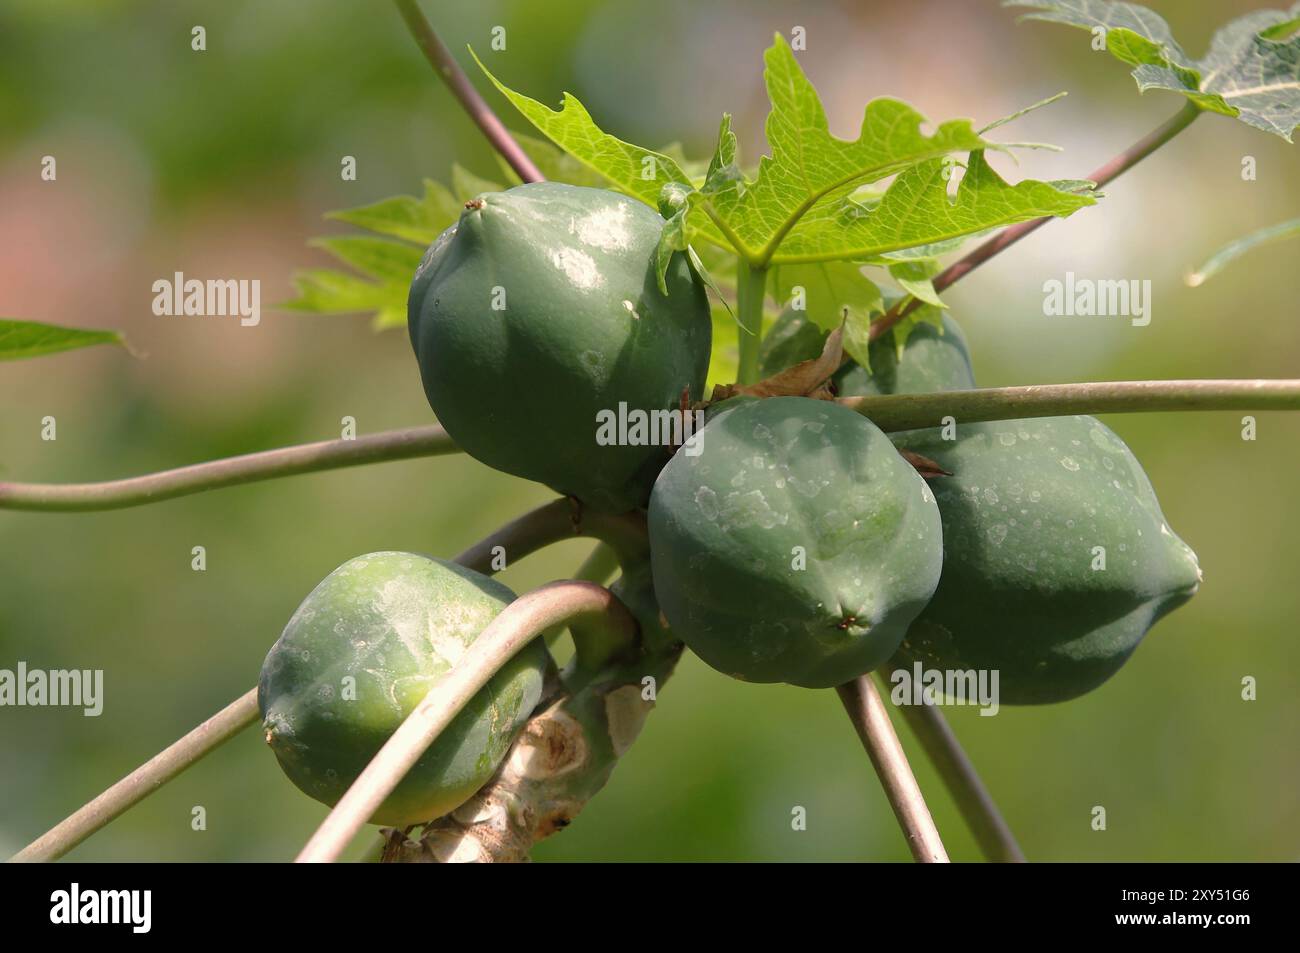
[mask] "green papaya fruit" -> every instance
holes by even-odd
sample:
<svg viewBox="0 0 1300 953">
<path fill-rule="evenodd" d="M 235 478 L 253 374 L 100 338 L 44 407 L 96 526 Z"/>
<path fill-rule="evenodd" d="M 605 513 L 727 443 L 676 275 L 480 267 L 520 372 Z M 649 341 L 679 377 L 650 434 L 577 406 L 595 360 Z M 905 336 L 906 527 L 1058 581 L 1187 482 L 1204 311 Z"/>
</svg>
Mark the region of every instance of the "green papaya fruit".
<svg viewBox="0 0 1300 953">
<path fill-rule="evenodd" d="M 457 564 L 410 553 L 379 552 L 349 560 L 324 579 L 299 607 L 264 662 L 257 692 L 265 736 L 285 773 L 304 793 L 328 805 L 334 805 L 399 725 L 515 595 L 505 586 Z M 492 776 L 539 699 L 550 656 L 539 638 L 510 660 L 462 710 L 374 814 L 371 822 L 402 827 L 443 816 L 467 800 Z"/>
<path fill-rule="evenodd" d="M 827 687 L 843 683 L 879 666 L 890 657 L 937 585 L 943 556 L 939 513 L 927 486 L 881 431 L 860 415 L 830 402 L 791 397 L 743 401 L 715 416 L 698 435 L 695 455 L 681 449 L 658 476 L 649 505 L 649 530 L 654 590 L 673 633 L 713 668 L 748 681 Z"/>
<path fill-rule="evenodd" d="M 453 439 L 472 456 L 496 469 L 546 484 L 599 510 L 622 512 L 645 504 L 655 475 L 667 459 L 666 441 L 647 443 L 629 427 L 610 443 L 610 417 L 657 414 L 677 408 L 684 390 L 693 401 L 701 398 L 711 350 L 712 323 L 704 289 L 681 252 L 674 255 L 667 269 L 667 295 L 658 289 L 654 259 L 664 222 L 649 206 L 614 192 L 554 183 L 532 183 L 469 201 L 459 220 L 434 242 L 416 271 L 408 301 L 409 332 L 430 406 Z"/>
<path fill-rule="evenodd" d="M 832 378 L 839 396 L 867 396 L 904 393 L 927 393 L 974 388 L 976 384 L 966 338 L 957 321 L 945 313 L 942 317 L 942 330 L 929 322 L 919 322 L 908 337 L 900 357 L 892 328 L 869 346 L 871 374 L 851 359 Z M 819 356 L 827 334 L 800 313 L 787 307 L 774 324 L 760 346 L 760 374 L 768 377 L 796 363 Z"/>
<path fill-rule="evenodd" d="M 1154 622 L 1195 594 L 1201 577 L 1194 552 L 1169 528 L 1146 474 L 1123 440 L 1094 417 L 1078 416 L 960 424 L 955 441 L 945 441 L 937 428 L 893 435 L 898 446 L 931 458 L 954 475 L 930 481 L 943 521 L 944 563 L 939 587 L 906 636 L 901 657 L 929 668 L 998 670 L 1001 702 L 1013 704 L 1047 703 L 1073 698 L 1099 686 L 1122 666 Z"/>
</svg>

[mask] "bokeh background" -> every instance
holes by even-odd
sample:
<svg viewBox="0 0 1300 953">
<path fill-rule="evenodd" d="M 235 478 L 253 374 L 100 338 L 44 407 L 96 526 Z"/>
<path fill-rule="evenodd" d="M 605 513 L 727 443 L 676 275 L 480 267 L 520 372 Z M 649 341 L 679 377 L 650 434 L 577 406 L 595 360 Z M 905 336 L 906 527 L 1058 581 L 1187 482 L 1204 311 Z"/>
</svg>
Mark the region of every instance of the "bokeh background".
<svg viewBox="0 0 1300 953">
<path fill-rule="evenodd" d="M 138 354 L 105 347 L 0 366 L 0 479 L 61 482 L 106 479 L 336 435 L 346 414 L 366 433 L 431 421 L 404 331 L 373 334 L 364 318 L 273 313 L 266 305 L 290 296 L 293 269 L 328 264 L 307 239 L 340 231 L 322 213 L 416 190 L 423 175 L 445 180 L 453 160 L 486 175 L 497 169 L 486 146 L 420 57 L 390 4 L 339 0 L 206 3 L 7 0 L 0 9 L 0 315 L 123 330 Z M 449 556 L 550 493 L 462 458 L 442 458 L 273 481 L 130 510 L 74 515 L 0 512 L 0 667 L 104 668 L 107 700 L 102 717 L 55 709 L 0 709 L 0 853 L 10 853 L 255 683 L 261 660 L 301 598 L 338 563 L 368 550 L 405 549 Z M 1300 854 L 1300 653 L 1297 649 L 1300 415 L 1260 414 L 1258 441 L 1242 441 L 1238 413 L 1111 417 L 1145 464 L 1171 524 L 1199 553 L 1206 576 L 1201 595 L 1158 626 L 1125 669 L 1098 692 L 1062 706 L 948 715 L 1034 860 L 1293 860 Z M 993 119 L 1063 89 L 1071 96 L 1018 122 L 1007 138 L 1055 141 L 1064 153 L 1030 153 L 1006 174 L 1079 178 L 1180 107 L 1172 94 L 1139 95 L 1124 66 L 1090 49 L 1086 32 L 1016 20 L 994 2 L 504 2 L 425 4 L 450 46 L 487 50 L 492 26 L 505 25 L 509 48 L 489 61 L 507 82 L 549 103 L 571 89 L 607 129 L 642 144 L 680 140 L 691 155 L 708 155 L 721 111 L 731 111 L 749 159 L 762 152 L 761 52 L 774 32 L 807 27 L 803 65 L 823 94 L 833 131 L 852 136 L 869 97 L 899 95 L 933 118 Z M 949 291 L 984 385 L 1127 378 L 1299 376 L 1295 243 L 1262 250 L 1196 291 L 1181 277 L 1227 239 L 1300 214 L 1300 154 L 1284 141 L 1211 115 L 1112 186 L 1102 204 L 1047 227 Z M 537 860 L 905 860 L 908 852 L 834 693 L 738 684 L 687 658 L 608 787 L 569 829 L 538 847 Z M 73 852 L 74 859 L 266 860 L 291 858 L 325 813 L 288 783 L 252 729 Z M 1151 279 L 1155 318 L 1145 329 L 1114 319 L 1044 318 L 1041 284 L 1070 270 L 1082 276 Z M 255 329 L 231 319 L 154 317 L 150 283 L 174 273 L 261 279 L 265 317 Z M 1265 4 L 1234 0 L 1153 0 L 1186 48 L 1199 55 L 1218 23 Z M 956 859 L 979 858 L 952 804 L 900 723 L 941 831 Z M 507 570 L 504 581 L 520 590 L 573 572 L 589 545 L 572 541 Z M 358 157 L 358 181 L 339 181 L 340 156 Z M 58 157 L 57 183 L 39 179 L 44 154 Z M 192 25 L 207 27 L 208 51 L 190 51 Z M 39 440 L 43 416 L 58 418 L 58 441 Z M 1108 808 L 1109 830 L 1090 829 L 1092 806 Z M 808 830 L 791 831 L 792 806 L 808 808 Z M 189 569 L 194 545 L 207 547 L 207 572 Z M 1239 699 L 1245 675 L 1258 679 L 1258 701 Z M 207 831 L 190 830 L 193 806 L 207 808 Z M 1257 182 L 1239 175 L 1246 155 L 1257 159 Z"/>
</svg>

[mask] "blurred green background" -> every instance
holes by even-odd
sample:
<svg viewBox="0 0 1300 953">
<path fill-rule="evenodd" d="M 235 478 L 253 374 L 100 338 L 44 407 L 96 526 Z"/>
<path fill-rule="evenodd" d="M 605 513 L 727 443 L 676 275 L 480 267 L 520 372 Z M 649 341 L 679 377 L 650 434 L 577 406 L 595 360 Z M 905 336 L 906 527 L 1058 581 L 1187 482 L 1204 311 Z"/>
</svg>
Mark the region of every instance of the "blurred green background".
<svg viewBox="0 0 1300 953">
<path fill-rule="evenodd" d="M 333 231 L 321 213 L 419 189 L 421 176 L 445 177 L 453 160 L 493 175 L 492 156 L 418 54 L 390 3 L 341 0 L 206 3 L 6 0 L 0 18 L 0 315 L 123 330 L 140 356 L 104 348 L 0 366 L 0 479 L 70 482 L 123 476 L 336 435 L 346 414 L 366 433 L 431 421 L 404 331 L 373 335 L 364 318 L 275 314 L 265 305 L 289 297 L 292 269 L 327 264 L 306 240 Z M 0 513 L 0 667 L 104 668 L 107 703 L 98 719 L 58 709 L 0 709 L 0 853 L 10 853 L 255 683 L 262 658 L 305 593 L 347 557 L 384 548 L 449 556 L 550 493 L 460 457 L 305 476 L 99 515 Z M 1260 414 L 1258 441 L 1242 442 L 1239 413 L 1109 418 L 1145 463 L 1171 524 L 1199 553 L 1206 577 L 1200 596 L 1159 625 L 1124 671 L 1096 693 L 1062 706 L 1004 710 L 994 719 L 951 708 L 950 718 L 1033 860 L 1291 860 L 1300 855 L 1300 678 L 1296 640 L 1300 415 Z M 993 2 L 499 2 L 424 4 L 452 49 L 488 51 L 491 27 L 506 26 L 508 46 L 488 61 L 505 81 L 551 104 L 571 89 L 605 128 L 639 143 L 682 141 L 691 155 L 707 155 L 722 111 L 729 110 L 751 161 L 762 151 L 761 53 L 774 31 L 807 28 L 803 65 L 823 94 L 833 132 L 854 135 L 866 99 L 895 94 L 934 119 L 968 116 L 985 123 L 1064 88 L 1069 98 L 1022 120 L 1006 138 L 1055 141 L 1065 153 L 1030 153 L 1003 174 L 1079 178 L 1181 106 L 1169 93 L 1139 96 L 1127 70 L 1068 27 L 1023 23 Z M 1300 213 L 1300 155 L 1284 141 L 1211 115 L 1113 186 L 1099 206 L 1047 227 L 952 289 L 946 297 L 969 335 L 982 385 L 1131 378 L 1297 376 L 1296 244 L 1264 249 L 1195 292 L 1181 278 L 1225 240 Z M 538 847 L 537 860 L 906 860 L 909 854 L 834 693 L 738 684 L 687 658 L 609 785 L 569 829 Z M 73 859 L 264 860 L 291 858 L 325 813 L 286 780 L 252 729 L 72 853 Z M 255 329 L 231 319 L 154 317 L 150 283 L 173 274 L 261 278 L 265 317 Z M 1070 270 L 1082 276 L 1152 279 L 1153 322 L 1043 317 L 1041 284 Z M 1269 3 L 1155 0 L 1185 47 L 1199 55 L 1219 22 Z M 979 858 L 950 800 L 899 723 L 953 858 Z M 504 581 L 520 590 L 573 572 L 587 546 L 573 541 L 507 570 Z M 357 156 L 358 181 L 339 181 L 340 156 Z M 58 182 L 40 181 L 40 157 L 57 156 Z M 192 25 L 207 27 L 207 52 L 190 51 Z M 1107 807 L 1109 830 L 1090 830 L 1092 806 Z M 58 441 L 39 439 L 43 416 L 58 418 Z M 193 546 L 207 547 L 207 572 L 189 569 Z M 1258 679 L 1259 700 L 1239 700 L 1245 675 Z M 807 831 L 790 830 L 793 806 L 808 809 Z M 207 831 L 190 830 L 193 806 L 207 808 Z M 1256 157 L 1258 181 L 1241 180 L 1242 157 Z"/>
</svg>

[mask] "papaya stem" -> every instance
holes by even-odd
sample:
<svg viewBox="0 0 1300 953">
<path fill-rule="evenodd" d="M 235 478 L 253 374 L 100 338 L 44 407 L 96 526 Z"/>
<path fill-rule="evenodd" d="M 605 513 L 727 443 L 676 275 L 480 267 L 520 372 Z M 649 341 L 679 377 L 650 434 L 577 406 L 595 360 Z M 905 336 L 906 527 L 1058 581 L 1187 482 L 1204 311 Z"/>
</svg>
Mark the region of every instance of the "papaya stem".
<svg viewBox="0 0 1300 953">
<path fill-rule="evenodd" d="M 988 861 L 1023 863 L 1025 858 L 1012 832 L 974 766 L 938 707 L 932 704 L 898 706 L 950 793 Z"/>
<path fill-rule="evenodd" d="M 544 182 L 544 176 L 476 90 L 447 47 L 421 12 L 415 0 L 395 0 L 397 8 L 414 40 L 435 71 L 488 140 L 524 182 Z"/>
<path fill-rule="evenodd" d="M 836 690 L 878 775 L 915 860 L 919 863 L 945 863 L 950 860 L 878 690 L 868 674 L 855 680 L 838 686 Z"/>
<path fill-rule="evenodd" d="M 1156 129 L 1092 172 L 1087 178 L 1101 188 L 1167 143 L 1192 123 L 1203 111 L 1189 100 L 1180 111 Z M 940 273 L 933 281 L 934 290 L 941 292 L 984 263 L 1051 220 L 1052 215 L 1008 226 Z M 871 324 L 869 340 L 876 340 L 922 304 L 919 299 L 907 295 Z"/>
<path fill-rule="evenodd" d="M 763 307 L 767 274 L 766 268 L 755 267 L 742 257 L 737 258 L 737 327 L 739 359 L 738 364 L 738 383 L 743 385 L 755 383 L 759 378 L 759 349 L 762 335 Z"/>
<path fill-rule="evenodd" d="M 1184 380 L 1100 382 L 987 388 L 936 393 L 839 398 L 837 402 L 864 415 L 886 432 L 937 427 L 949 416 L 959 423 L 1084 414 L 1180 411 L 1271 410 L 1300 410 L 1300 379 L 1258 380 Z"/>
<path fill-rule="evenodd" d="M 441 427 L 435 425 L 382 432 L 353 439 L 324 441 L 246 454 L 120 480 L 77 484 L 48 484 L 0 482 L 0 509 L 75 512 L 111 510 L 162 501 L 203 491 L 288 476 L 388 461 L 459 453 L 459 449 Z"/>
<path fill-rule="evenodd" d="M 631 614 L 611 592 L 592 583 L 569 581 L 550 583 L 513 601 L 489 624 L 455 665 L 440 679 L 382 747 L 342 797 L 297 857 L 297 862 L 330 862 L 336 859 L 442 731 L 505 662 L 549 627 L 568 624 L 598 633 L 605 641 L 632 644 L 638 628 Z"/>
<path fill-rule="evenodd" d="M 931 394 L 841 398 L 839 402 L 871 418 L 883 430 L 894 431 L 937 426 L 946 414 L 968 422 L 1076 414 L 1180 411 L 1267 410 L 1300 410 L 1300 379 L 1256 380 L 1191 380 L 1100 382 L 992 388 Z M 281 477 L 381 462 L 451 454 L 459 450 L 439 426 L 428 426 L 387 431 L 350 440 L 324 441 L 237 456 L 121 480 L 79 484 L 51 484 L 0 482 L 0 509 L 76 512 L 110 510 L 157 502 L 208 490 Z"/>
<path fill-rule="evenodd" d="M 577 536 L 591 536 L 613 549 L 620 566 L 647 559 L 649 552 L 645 515 L 638 512 L 614 515 L 588 510 L 575 499 L 566 497 L 555 500 L 531 511 L 504 526 L 455 557 L 455 561 L 476 571 L 490 573 L 498 568 L 493 563 L 498 552 L 504 552 L 506 559 L 512 562 L 554 543 Z"/>
<path fill-rule="evenodd" d="M 57 860 L 90 836 L 257 720 L 258 716 L 257 689 L 254 688 L 205 721 L 10 858 L 14 862 L 45 862 Z"/>
</svg>

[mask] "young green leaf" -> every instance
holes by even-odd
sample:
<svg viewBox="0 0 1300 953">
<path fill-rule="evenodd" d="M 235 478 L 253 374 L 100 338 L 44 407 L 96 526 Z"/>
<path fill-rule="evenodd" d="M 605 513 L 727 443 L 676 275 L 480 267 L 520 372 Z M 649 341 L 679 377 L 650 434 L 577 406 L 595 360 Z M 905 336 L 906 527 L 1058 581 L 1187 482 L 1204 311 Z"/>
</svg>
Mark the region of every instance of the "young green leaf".
<svg viewBox="0 0 1300 953">
<path fill-rule="evenodd" d="M 310 269 L 297 272 L 293 280 L 298 292 L 298 297 L 277 306 L 283 309 L 323 314 L 358 313 L 374 313 L 373 327 L 377 330 L 406 325 L 406 301 L 409 290 L 410 275 L 403 281 L 372 282 L 351 274 L 329 269 Z"/>
<path fill-rule="evenodd" d="M 904 291 L 923 302 L 945 310 L 948 306 L 942 302 L 932 283 L 932 279 L 939 273 L 939 265 L 935 259 L 918 259 L 910 261 L 895 262 L 888 267 L 890 275 Z"/>
<path fill-rule="evenodd" d="M 564 150 L 588 167 L 601 174 L 616 188 L 656 208 L 662 187 L 672 181 L 691 186 L 691 180 L 674 159 L 664 154 L 622 141 L 600 129 L 582 104 L 569 93 L 565 93 L 561 109 L 554 110 L 506 86 L 493 75 L 470 49 L 471 54 L 486 76 L 529 122 Z"/>
<path fill-rule="evenodd" d="M 1191 287 L 1198 287 L 1232 262 L 1258 247 L 1289 238 L 1300 237 L 1300 219 L 1293 219 L 1258 231 L 1238 239 L 1223 247 L 1195 271 L 1187 276 L 1186 283 Z"/>
<path fill-rule="evenodd" d="M 118 332 L 105 330 L 81 329 L 16 319 L 0 318 L 0 361 L 24 359 L 100 344 L 126 345 L 124 339 Z"/>
<path fill-rule="evenodd" d="M 1181 93 L 1202 109 L 1236 117 L 1250 125 L 1291 141 L 1293 131 L 1300 122 L 1300 11 L 1300 2 L 1287 11 L 1267 10 L 1251 12 L 1227 24 L 1214 35 L 1209 52 L 1200 61 L 1189 56 L 1174 39 L 1167 23 L 1155 12 L 1135 4 L 1097 0 L 1004 0 L 1004 5 L 1035 9 L 1021 19 L 1045 20 L 1104 32 L 1106 48 L 1114 57 L 1133 67 L 1133 75 L 1141 91 L 1163 89 Z"/>
<path fill-rule="evenodd" d="M 711 198 L 719 229 L 756 265 L 763 266 L 774 260 L 777 250 L 806 213 L 818 206 L 838 208 L 853 189 L 901 171 L 921 161 L 956 152 L 983 148 L 988 144 L 974 132 L 968 119 L 940 124 L 933 136 L 924 136 L 920 129 L 925 118 L 906 104 L 894 99 L 876 99 L 867 105 L 857 140 L 847 141 L 831 135 L 819 96 L 803 72 L 785 39 L 778 34 L 765 54 L 765 80 L 772 106 L 765 126 L 771 156 L 762 158 L 756 180 L 742 193 L 724 191 Z"/>
<path fill-rule="evenodd" d="M 935 158 L 910 167 L 898 175 L 878 204 L 872 210 L 846 201 L 817 203 L 787 235 L 772 260 L 776 264 L 844 259 L 867 260 L 902 249 L 945 242 L 998 227 L 1046 216 L 1064 217 L 1096 202 L 1091 194 L 1058 188 L 1051 183 L 1027 180 L 1011 186 L 988 165 L 982 151 L 974 151 L 970 158 L 954 199 L 950 200 L 944 162 Z"/>
<path fill-rule="evenodd" d="M 422 249 L 415 245 L 367 236 L 349 236 L 324 237 L 313 240 L 308 244 L 324 249 L 341 262 L 376 280 L 408 285 L 423 255 Z"/>
<path fill-rule="evenodd" d="M 865 276 L 857 265 L 842 260 L 816 263 L 783 265 L 776 268 L 773 288 L 776 299 L 783 304 L 790 301 L 800 291 L 805 318 L 829 333 L 844 324 L 844 349 L 865 367 L 871 320 L 874 315 L 883 311 L 882 295 L 877 285 Z"/>
<path fill-rule="evenodd" d="M 382 234 L 404 239 L 426 247 L 447 227 L 458 219 L 463 206 L 445 186 L 431 180 L 424 180 L 424 197 L 400 196 L 388 198 L 367 206 L 328 213 L 327 217 L 352 224 Z"/>
<path fill-rule="evenodd" d="M 607 188 L 610 183 L 604 176 L 580 162 L 548 140 L 513 131 L 512 135 L 547 180 L 577 186 Z M 511 185 L 521 184 L 521 180 L 502 156 L 495 154 L 496 159 L 507 182 Z"/>
</svg>

